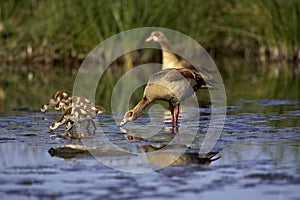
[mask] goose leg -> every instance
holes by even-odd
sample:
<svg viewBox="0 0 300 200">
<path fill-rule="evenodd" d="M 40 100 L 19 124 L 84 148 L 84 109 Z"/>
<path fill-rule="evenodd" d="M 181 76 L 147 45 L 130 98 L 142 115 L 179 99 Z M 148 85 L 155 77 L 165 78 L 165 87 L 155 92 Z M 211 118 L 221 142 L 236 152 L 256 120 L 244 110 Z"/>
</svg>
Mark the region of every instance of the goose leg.
<svg viewBox="0 0 300 200">
<path fill-rule="evenodd" d="M 76 125 L 77 132 L 80 134 L 81 132 L 81 123 L 79 121 Z"/>
<path fill-rule="evenodd" d="M 67 130 L 68 132 L 73 128 L 74 122 L 72 121 L 68 121 L 66 125 Z"/>
<path fill-rule="evenodd" d="M 93 129 L 93 134 L 95 132 L 96 128 L 95 122 L 91 119 L 87 120 L 88 123 L 86 129 L 87 127 L 87 129 L 89 133 L 89 128 L 92 123 Z"/>
<path fill-rule="evenodd" d="M 90 121 L 93 126 L 93 131 L 92 129 L 91 134 L 95 134 L 96 128 L 95 122 L 92 120 L 90 120 Z"/>
<path fill-rule="evenodd" d="M 179 110 L 180 104 L 178 103 L 175 108 L 175 114 L 174 112 L 175 118 L 175 125 L 177 128 L 178 124 Z"/>
<path fill-rule="evenodd" d="M 174 107 L 170 102 L 169 105 L 169 109 L 171 113 L 172 121 L 172 125 L 174 128 L 175 124 L 175 120 L 174 111 Z"/>
<path fill-rule="evenodd" d="M 174 132 L 172 133 L 178 134 L 178 126 L 174 127 L 173 127 L 172 131 Z"/>
<path fill-rule="evenodd" d="M 90 124 L 90 120 L 88 118 L 87 121 L 86 129 L 89 130 Z"/>
<path fill-rule="evenodd" d="M 92 130 L 95 131 L 96 130 L 96 126 L 94 121 L 92 119 L 91 121 L 94 129 Z"/>
</svg>

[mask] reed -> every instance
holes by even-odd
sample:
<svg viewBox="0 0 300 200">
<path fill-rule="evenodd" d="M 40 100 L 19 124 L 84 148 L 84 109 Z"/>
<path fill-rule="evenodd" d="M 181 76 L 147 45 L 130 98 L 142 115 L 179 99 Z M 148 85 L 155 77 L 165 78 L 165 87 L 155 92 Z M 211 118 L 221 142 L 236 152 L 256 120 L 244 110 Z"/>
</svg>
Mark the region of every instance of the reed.
<svg viewBox="0 0 300 200">
<path fill-rule="evenodd" d="M 228 11 L 223 8 L 221 19 L 214 27 L 218 30 L 224 33 L 225 46 L 231 45 L 231 49 L 236 48 L 241 48 L 245 52 L 253 51 L 263 63 L 267 59 L 271 61 L 278 61 L 282 60 L 295 61 L 300 61 L 300 25 L 299 21 L 300 13 L 300 2 L 296 0 L 287 1 L 279 0 L 255 0 L 251 1 L 245 0 L 240 1 L 232 0 Z M 227 22 L 224 23 L 225 18 Z"/>
<path fill-rule="evenodd" d="M 122 31 L 139 27 L 158 26 L 177 30 L 194 38 L 213 54 L 227 54 L 228 52 L 263 61 L 269 60 L 274 61 L 283 60 L 300 61 L 300 2 L 296 0 L 285 1 L 281 0 L 230 0 L 226 1 L 216 0 L 207 1 L 203 0 L 193 0 L 181 1 L 171 0 L 167 1 L 153 0 L 146 0 L 136 1 L 132 0 L 94 1 L 70 0 L 51 0 L 41 1 L 33 0 L 27 1 L 21 0 L 19 1 L 6 1 L 0 4 L 0 57 L 7 60 L 30 59 L 37 62 L 52 62 L 56 60 L 73 59 L 82 60 L 92 48 L 107 38 Z"/>
</svg>

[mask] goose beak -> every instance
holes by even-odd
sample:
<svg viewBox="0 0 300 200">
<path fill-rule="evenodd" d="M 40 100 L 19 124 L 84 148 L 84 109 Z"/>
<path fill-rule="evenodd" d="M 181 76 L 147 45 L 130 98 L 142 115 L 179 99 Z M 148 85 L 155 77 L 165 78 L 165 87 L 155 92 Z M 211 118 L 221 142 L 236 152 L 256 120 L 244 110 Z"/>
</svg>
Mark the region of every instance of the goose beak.
<svg viewBox="0 0 300 200">
<path fill-rule="evenodd" d="M 153 40 L 153 37 L 152 36 L 148 37 L 145 41 L 145 42 L 149 42 Z"/>
<path fill-rule="evenodd" d="M 125 125 L 128 121 L 125 119 L 123 119 L 119 125 L 121 127 Z"/>
<path fill-rule="evenodd" d="M 209 81 L 211 82 L 207 84 L 206 87 L 207 89 L 214 90 L 218 90 L 218 87 L 216 86 L 218 86 L 216 81 Z"/>
<path fill-rule="evenodd" d="M 214 86 L 210 85 L 206 85 L 199 87 L 202 89 L 217 90 L 219 90 Z"/>
<path fill-rule="evenodd" d="M 97 115 L 99 115 L 105 112 L 104 108 L 103 110 L 99 110 L 97 111 Z"/>
</svg>

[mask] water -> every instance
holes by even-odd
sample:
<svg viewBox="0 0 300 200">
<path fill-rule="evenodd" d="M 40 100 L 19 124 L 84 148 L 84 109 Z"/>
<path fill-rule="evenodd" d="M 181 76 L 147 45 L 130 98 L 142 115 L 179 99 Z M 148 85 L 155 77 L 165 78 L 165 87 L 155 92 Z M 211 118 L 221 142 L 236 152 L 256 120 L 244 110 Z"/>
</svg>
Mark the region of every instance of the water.
<svg viewBox="0 0 300 200">
<path fill-rule="evenodd" d="M 212 151 L 219 152 L 220 158 L 211 162 L 206 159 L 196 159 L 197 145 L 193 144 L 193 149 L 189 149 L 174 166 L 161 168 L 170 157 L 176 155 L 182 147 L 176 143 L 166 152 L 150 154 L 146 157 L 136 158 L 133 154 L 154 151 L 166 144 L 175 136 L 170 129 L 169 118 L 165 124 L 159 116 L 151 126 L 155 128 L 165 126 L 158 135 L 144 139 L 134 137 L 136 132 L 132 124 L 121 130 L 117 127 L 109 111 L 95 119 L 97 129 L 95 134 L 82 140 L 60 137 L 48 134 L 48 125 L 59 117 L 59 113 L 48 112 L 42 115 L 38 110 L 39 106 L 44 103 L 53 91 L 64 88 L 71 89 L 74 76 L 70 71 L 64 73 L 69 73 L 69 79 L 59 79 L 63 74 L 48 73 L 45 80 L 43 74 L 34 76 L 33 80 L 29 80 L 25 72 L 10 72 L 7 79 L 1 76 L 1 87 L 5 92 L 6 97 L 0 104 L 0 199 L 80 199 L 84 198 L 95 199 L 121 199 L 126 198 L 155 199 L 181 199 L 185 198 L 200 199 L 300 199 L 300 113 L 299 76 L 283 70 L 278 73 L 265 69 L 243 65 L 233 66 L 227 63 L 221 71 L 225 83 L 228 100 L 227 115 L 224 128 L 218 141 Z M 60 147 L 67 144 L 80 145 L 85 144 L 90 147 L 98 147 L 91 153 L 97 157 L 82 153 L 65 155 L 58 154 L 52 157 L 48 151 L 52 148 Z M 181 127 L 191 126 L 198 127 L 198 133 L 195 140 L 201 140 L 201 133 L 207 129 L 209 119 L 209 108 L 204 107 L 200 109 L 200 124 L 192 118 L 186 120 Z M 144 173 L 128 173 L 133 166 L 139 169 L 158 169 L 155 171 Z M 120 148 L 116 150 L 104 140 L 104 136 Z M 137 122 L 147 124 L 148 120 L 147 115 L 143 115 Z M 112 169 L 111 165 L 124 171 Z"/>
</svg>

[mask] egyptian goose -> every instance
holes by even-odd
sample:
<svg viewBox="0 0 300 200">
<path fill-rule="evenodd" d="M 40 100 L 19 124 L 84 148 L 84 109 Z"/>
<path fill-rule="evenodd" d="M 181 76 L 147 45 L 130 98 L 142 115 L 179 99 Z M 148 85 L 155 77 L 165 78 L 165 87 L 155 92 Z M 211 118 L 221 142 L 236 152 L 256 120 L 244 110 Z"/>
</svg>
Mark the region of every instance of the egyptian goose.
<svg viewBox="0 0 300 200">
<path fill-rule="evenodd" d="M 148 42 L 152 41 L 157 42 L 160 46 L 162 50 L 162 70 L 167 69 L 173 68 L 174 69 L 181 69 L 183 68 L 198 71 L 193 65 L 186 60 L 182 58 L 180 58 L 176 55 L 171 52 L 172 49 L 170 44 L 166 36 L 162 32 L 158 31 L 155 31 L 151 33 L 151 35 L 144 41 Z M 199 72 L 208 78 L 208 76 L 211 80 L 213 78 L 209 75 L 215 72 L 214 71 L 210 69 L 202 67 L 201 68 L 201 72 Z"/>
<path fill-rule="evenodd" d="M 50 98 L 49 103 L 47 103 L 41 106 L 40 110 L 43 114 L 45 112 L 50 108 L 56 106 L 59 102 L 63 101 L 67 101 L 70 97 L 71 99 L 72 93 L 70 91 L 66 90 L 60 90 L 58 91 Z"/>
<path fill-rule="evenodd" d="M 206 86 L 207 77 L 203 76 L 203 74 L 187 69 L 166 69 L 158 72 L 151 76 L 144 90 L 144 94 L 142 99 L 133 109 L 128 111 L 124 116 L 120 124 L 121 127 L 125 125 L 125 124 L 138 118 L 143 109 L 147 106 L 152 102 L 156 100 L 163 100 L 169 102 L 169 109 L 171 113 L 172 121 L 172 126 L 177 127 L 178 122 L 179 108 L 180 102 L 186 98 L 194 94 L 194 91 Z M 176 94 L 175 96 L 174 91 Z"/>
<path fill-rule="evenodd" d="M 96 128 L 94 122 L 91 120 L 93 119 L 106 110 L 101 106 L 85 105 L 85 108 L 81 107 L 71 107 L 67 109 L 58 122 L 54 122 L 50 124 L 49 128 L 50 132 L 58 128 L 62 125 L 66 124 L 67 131 L 70 131 L 73 127 L 75 125 L 80 126 L 80 122 L 87 121 L 88 121 L 88 124 L 87 128 L 90 124 L 91 121 L 95 130 Z"/>
<path fill-rule="evenodd" d="M 188 69 L 195 70 L 196 68 L 186 60 L 182 58 L 180 58 L 176 55 L 171 52 L 172 49 L 168 39 L 167 38 L 162 32 L 158 31 L 155 31 L 151 33 L 151 35 L 144 41 L 148 42 L 152 42 L 151 41 L 157 42 L 160 46 L 162 50 L 162 69 L 174 68 L 177 69 L 184 68 Z"/>
</svg>

